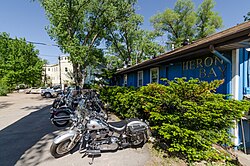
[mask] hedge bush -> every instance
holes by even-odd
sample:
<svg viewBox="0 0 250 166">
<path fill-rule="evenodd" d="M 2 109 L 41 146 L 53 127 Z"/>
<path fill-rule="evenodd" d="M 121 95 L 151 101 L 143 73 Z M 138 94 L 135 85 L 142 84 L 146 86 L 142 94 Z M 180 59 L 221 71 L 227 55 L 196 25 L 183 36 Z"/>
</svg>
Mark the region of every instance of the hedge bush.
<svg viewBox="0 0 250 166">
<path fill-rule="evenodd" d="M 100 93 L 103 101 L 107 102 L 111 106 L 111 110 L 116 113 L 116 114 L 122 118 L 125 118 L 138 117 L 142 118 L 143 113 L 142 107 L 140 104 L 141 102 L 136 89 L 132 87 L 126 88 L 128 87 L 103 87 L 105 88 L 101 89 Z"/>
<path fill-rule="evenodd" d="M 228 145 L 228 146 L 232 145 L 232 136 L 229 131 L 234 125 L 234 120 L 238 120 L 243 116 L 243 112 L 248 111 L 250 107 L 249 101 L 238 101 L 228 98 L 228 96 L 214 93 L 219 86 L 223 83 L 223 81 L 217 80 L 210 82 L 210 83 L 193 79 L 187 81 L 185 78 L 179 78 L 172 81 L 167 81 L 167 86 L 159 84 L 150 84 L 139 89 L 122 87 L 107 87 L 101 90 L 101 95 L 104 101 L 108 102 L 114 112 L 124 118 L 133 117 L 143 118 L 149 120 L 151 128 L 157 133 L 157 138 L 165 143 L 167 146 L 166 150 L 170 153 L 175 154 L 180 154 L 185 157 L 188 161 L 194 161 L 205 160 L 210 161 L 226 159 L 225 153 L 221 153 L 212 147 L 213 144 Z"/>
<path fill-rule="evenodd" d="M 6 83 L 7 82 L 5 82 L 2 80 L 0 80 L 0 96 L 6 96 L 8 92 L 8 87 Z"/>
</svg>

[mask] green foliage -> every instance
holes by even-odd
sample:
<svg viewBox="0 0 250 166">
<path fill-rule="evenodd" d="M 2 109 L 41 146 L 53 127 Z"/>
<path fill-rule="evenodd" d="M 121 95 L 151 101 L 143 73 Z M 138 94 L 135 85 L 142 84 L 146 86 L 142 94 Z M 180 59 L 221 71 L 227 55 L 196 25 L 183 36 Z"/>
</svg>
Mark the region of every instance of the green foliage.
<svg viewBox="0 0 250 166">
<path fill-rule="evenodd" d="M 8 92 L 8 87 L 5 81 L 4 80 L 0 80 L 0 96 L 6 96 Z"/>
<path fill-rule="evenodd" d="M 143 18 L 139 15 L 134 13 L 131 13 L 128 19 L 118 23 L 114 26 L 112 30 L 110 28 L 110 32 L 108 37 L 107 38 L 107 45 L 110 49 L 108 50 L 110 50 L 109 54 L 114 55 L 116 55 L 121 61 L 131 65 L 138 63 L 149 58 L 165 51 L 163 46 L 160 45 L 153 41 L 161 34 L 157 33 L 159 32 L 142 30 L 140 27 L 141 26 L 143 22 Z"/>
<path fill-rule="evenodd" d="M 195 33 L 194 28 L 194 27 L 196 20 L 196 16 L 194 10 L 194 3 L 190 0 L 178 0 L 175 5 L 174 9 L 168 9 L 163 12 L 158 14 L 151 18 L 151 22 L 153 23 L 155 29 L 160 31 L 167 32 L 168 32 L 168 39 L 175 44 L 175 47 L 180 47 L 184 40 L 187 39 L 193 40 L 193 37 Z"/>
<path fill-rule="evenodd" d="M 25 40 L 26 39 L 11 39 L 8 34 L 4 33 L 0 33 L 0 78 L 5 80 L 5 81 L 8 86 L 12 88 L 19 84 L 25 83 L 24 84 L 33 86 L 41 83 L 43 62 L 38 56 L 38 50 L 35 50 L 33 45 L 31 44 L 27 44 Z"/>
<path fill-rule="evenodd" d="M 125 87 L 105 87 L 101 89 L 100 93 L 103 101 L 108 102 L 111 107 L 112 111 L 113 111 L 119 116 L 123 118 L 137 117 L 141 117 L 143 112 L 142 111 L 142 107 L 140 104 L 140 99 L 136 92 L 138 91 L 132 87 L 127 88 Z"/>
<path fill-rule="evenodd" d="M 155 29 L 162 32 L 167 32 L 169 43 L 174 44 L 176 48 L 182 46 L 183 42 L 187 40 L 190 42 L 207 36 L 213 33 L 218 29 L 222 27 L 222 20 L 220 16 L 216 12 L 212 11 L 216 3 L 212 0 L 204 0 L 202 4 L 201 4 L 196 12 L 194 9 L 194 3 L 190 0 L 178 0 L 175 5 L 174 9 L 167 9 L 162 13 L 160 13 L 152 17 L 151 20 Z"/>
<path fill-rule="evenodd" d="M 112 31 L 118 30 L 115 28 L 117 23 L 122 22 L 130 17 L 131 13 L 134 13 L 134 7 L 136 0 L 65 0 L 38 0 L 41 4 L 45 11 L 49 21 L 50 21 L 50 25 L 46 28 L 50 37 L 56 41 L 63 51 L 70 54 L 70 59 L 73 64 L 73 70 L 75 82 L 79 84 L 81 83 L 82 78 L 82 71 L 86 71 L 86 66 L 93 66 L 98 65 L 98 62 L 102 62 L 103 58 L 103 54 L 102 50 L 98 47 L 108 35 Z M 83 75 L 87 76 L 85 72 Z"/>
<path fill-rule="evenodd" d="M 101 70 L 99 74 L 94 74 L 98 80 L 93 81 L 94 84 L 101 85 L 109 85 L 109 84 L 114 82 L 113 77 L 115 74 L 117 70 L 116 68 L 112 69 L 105 68 L 101 69 Z"/>
<path fill-rule="evenodd" d="M 196 14 L 197 14 L 197 20 L 196 24 L 197 28 L 197 39 L 205 37 L 216 32 L 216 29 L 218 29 L 222 27 L 222 23 L 223 21 L 221 17 L 219 16 L 217 12 L 214 12 L 212 11 L 215 5 L 215 4 L 214 0 L 204 0 L 202 4 L 199 7 Z"/>
<path fill-rule="evenodd" d="M 215 144 L 226 145 L 230 146 L 232 137 L 229 130 L 234 127 L 234 121 L 242 117 L 244 112 L 248 111 L 250 107 L 250 103 L 247 101 L 238 101 L 231 99 L 227 99 L 226 95 L 218 94 L 214 93 L 218 87 L 223 81 L 216 80 L 209 83 L 193 79 L 187 81 L 183 78 L 179 78 L 172 81 L 166 81 L 168 86 L 157 84 L 150 84 L 139 89 L 120 87 L 113 87 L 102 89 L 101 93 L 105 101 L 109 102 L 114 111 L 123 117 L 133 117 L 137 116 L 149 120 L 152 129 L 156 131 L 156 137 L 167 145 L 166 150 L 172 154 L 180 154 L 186 158 L 190 162 L 194 161 L 205 160 L 210 161 L 223 160 L 228 158 L 228 156 L 211 147 Z"/>
<path fill-rule="evenodd" d="M 244 17 L 244 21 L 249 21 L 250 19 L 250 12 L 249 12 L 244 16 L 242 17 Z"/>
</svg>

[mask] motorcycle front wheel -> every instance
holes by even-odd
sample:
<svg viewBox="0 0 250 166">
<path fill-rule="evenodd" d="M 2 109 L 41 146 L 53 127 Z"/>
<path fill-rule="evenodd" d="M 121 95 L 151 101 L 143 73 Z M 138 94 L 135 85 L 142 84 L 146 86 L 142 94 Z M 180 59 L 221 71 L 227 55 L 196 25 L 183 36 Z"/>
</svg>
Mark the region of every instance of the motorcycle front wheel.
<svg viewBox="0 0 250 166">
<path fill-rule="evenodd" d="M 53 124 L 54 124 L 58 127 L 64 127 L 68 125 L 66 124 L 68 124 L 70 120 L 69 121 L 70 117 L 70 113 L 69 113 L 65 111 L 59 111 L 55 113 L 53 120 Z"/>
<path fill-rule="evenodd" d="M 51 155 L 55 157 L 56 158 L 62 157 L 63 156 L 70 152 L 70 151 L 74 149 L 74 148 L 77 144 L 77 142 L 73 142 L 69 139 L 68 139 L 64 141 L 59 143 L 60 144 L 57 144 L 53 143 L 50 148 L 50 151 Z M 71 142 L 71 146 L 70 144 Z"/>
</svg>

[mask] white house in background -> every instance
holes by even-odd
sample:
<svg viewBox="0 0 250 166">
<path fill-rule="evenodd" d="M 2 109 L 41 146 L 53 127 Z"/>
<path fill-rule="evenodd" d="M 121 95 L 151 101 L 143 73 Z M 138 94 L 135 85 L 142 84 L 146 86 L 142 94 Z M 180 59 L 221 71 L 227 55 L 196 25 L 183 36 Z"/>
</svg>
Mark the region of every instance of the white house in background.
<svg viewBox="0 0 250 166">
<path fill-rule="evenodd" d="M 73 66 L 71 62 L 69 61 L 69 57 L 65 55 L 60 55 L 58 59 L 58 63 L 57 64 L 45 65 L 44 67 L 44 71 L 43 75 L 46 77 L 45 84 L 54 86 L 55 85 L 60 85 L 60 84 L 64 87 L 65 84 L 70 84 L 68 83 L 73 82 L 73 78 L 69 77 L 72 75 L 68 73 L 73 73 Z"/>
</svg>

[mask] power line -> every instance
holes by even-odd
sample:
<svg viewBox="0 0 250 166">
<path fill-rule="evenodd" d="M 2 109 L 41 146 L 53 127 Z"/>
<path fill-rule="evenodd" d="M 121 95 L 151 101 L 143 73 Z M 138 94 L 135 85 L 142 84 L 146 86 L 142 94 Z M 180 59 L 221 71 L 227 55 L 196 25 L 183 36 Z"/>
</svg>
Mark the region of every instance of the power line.
<svg viewBox="0 0 250 166">
<path fill-rule="evenodd" d="M 29 43 L 37 45 L 49 46 L 58 47 L 62 47 L 56 44 L 48 44 L 43 42 L 31 41 L 25 39 L 24 41 L 27 43 Z M 69 47 L 73 47 L 80 48 L 85 46 L 78 46 L 74 45 L 76 46 L 69 45 L 64 45 L 64 46 Z M 106 47 L 97 46 L 97 48 L 105 50 L 108 48 Z M 9 37 L 10 38 L 5 38 L 7 39 L 14 40 L 18 39 L 16 40 L 20 40 L 18 38 L 14 39 Z"/>
<path fill-rule="evenodd" d="M 25 39 L 25 42 L 28 43 L 34 44 L 37 45 L 49 46 L 56 47 L 62 47 L 56 44 L 49 44 L 42 42 L 30 41 Z M 98 49 L 103 49 L 103 51 L 106 51 L 107 49 L 107 47 L 105 47 L 97 46 Z M 72 46 L 68 45 L 64 45 L 64 46 L 69 47 L 73 47 L 80 48 L 85 46 L 74 46 L 70 45 Z M 11 37 L 7 38 L 11 40 L 15 40 L 17 39 L 9 38 Z M 17 40 L 19 40 L 18 38 Z"/>
<path fill-rule="evenodd" d="M 58 57 L 58 55 L 51 55 L 39 54 L 39 56 L 46 57 Z"/>
<path fill-rule="evenodd" d="M 41 42 L 28 41 L 26 40 L 27 43 L 36 44 L 34 45 L 39 45 L 50 46 L 59 47 L 59 45 L 53 44 L 49 44 Z"/>
<path fill-rule="evenodd" d="M 61 47 L 59 45 L 55 44 L 49 44 L 41 42 L 28 41 L 26 40 L 27 43 L 29 43 L 37 45 L 52 46 L 57 47 Z M 85 46 L 75 46 L 69 45 L 64 45 L 64 46 L 69 47 L 73 47 L 80 48 Z M 108 48 L 104 47 L 102 47 L 98 46 L 97 48 L 101 49 L 105 49 L 104 50 Z"/>
</svg>

